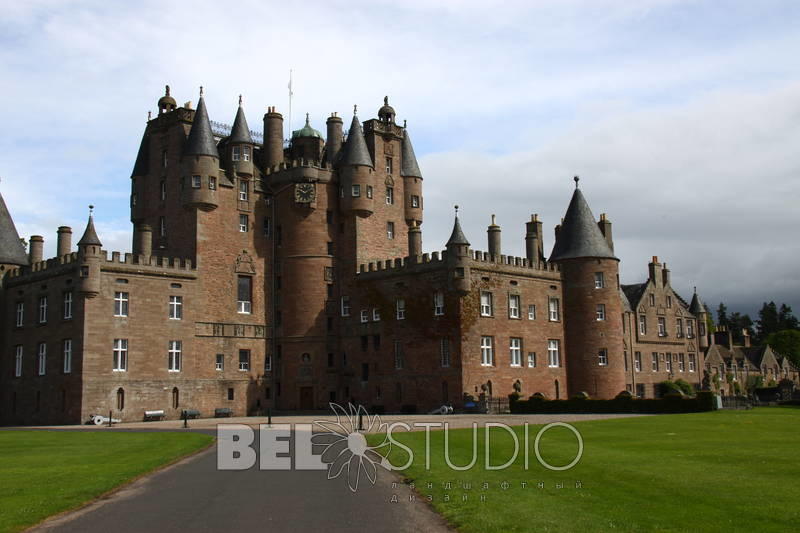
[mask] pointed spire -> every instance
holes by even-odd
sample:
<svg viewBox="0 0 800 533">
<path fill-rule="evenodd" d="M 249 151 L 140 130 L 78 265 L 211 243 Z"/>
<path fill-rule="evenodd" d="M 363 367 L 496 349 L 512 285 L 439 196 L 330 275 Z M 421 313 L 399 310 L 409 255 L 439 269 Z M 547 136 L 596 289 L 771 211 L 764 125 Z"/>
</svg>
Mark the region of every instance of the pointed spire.
<svg viewBox="0 0 800 533">
<path fill-rule="evenodd" d="M 5 264 L 19 265 L 20 266 L 29 264 L 29 260 L 21 240 L 3 198 L 0 193 L 0 263 Z"/>
<path fill-rule="evenodd" d="M 211 127 L 202 93 L 202 86 L 201 93 L 194 119 L 184 150 L 184 155 L 204 155 L 219 158 L 219 155 Z"/>
<path fill-rule="evenodd" d="M 149 170 L 149 147 L 150 143 L 149 134 L 146 128 L 141 141 L 131 176 L 144 176 L 148 174 Z"/>
<path fill-rule="evenodd" d="M 469 246 L 470 244 L 466 238 L 460 225 L 458 214 L 458 204 L 455 207 L 455 215 L 454 226 L 450 237 L 446 245 L 448 248 L 452 245 L 465 245 Z"/>
<path fill-rule="evenodd" d="M 239 99 L 239 105 L 228 141 L 230 143 L 239 143 L 254 144 L 245 116 L 242 106 L 242 98 L 240 94 Z"/>
<path fill-rule="evenodd" d="M 400 175 L 403 177 L 415 177 L 422 178 L 422 177 L 408 131 L 404 129 L 404 136 L 401 148 L 402 155 Z"/>
<path fill-rule="evenodd" d="M 94 205 L 89 205 L 90 212 L 87 225 L 85 231 L 78 244 L 79 247 L 89 245 L 102 246 L 102 244 L 98 237 L 94 226 L 93 219 L 93 211 Z"/>
<path fill-rule="evenodd" d="M 549 261 L 579 258 L 608 258 L 617 259 L 609 247 L 597 224 L 591 211 L 581 191 L 577 186 L 579 177 L 575 176 L 576 187 L 564 218 L 551 254 Z"/>
<path fill-rule="evenodd" d="M 360 165 L 374 168 L 361 128 L 358 118 L 354 115 L 350 128 L 346 143 L 342 149 L 343 154 L 341 160 L 341 165 L 347 165 L 356 166 Z"/>
<path fill-rule="evenodd" d="M 695 286 L 693 296 L 691 301 L 689 310 L 692 314 L 697 315 L 703 313 L 707 313 L 707 310 L 703 303 L 699 298 Z"/>
</svg>

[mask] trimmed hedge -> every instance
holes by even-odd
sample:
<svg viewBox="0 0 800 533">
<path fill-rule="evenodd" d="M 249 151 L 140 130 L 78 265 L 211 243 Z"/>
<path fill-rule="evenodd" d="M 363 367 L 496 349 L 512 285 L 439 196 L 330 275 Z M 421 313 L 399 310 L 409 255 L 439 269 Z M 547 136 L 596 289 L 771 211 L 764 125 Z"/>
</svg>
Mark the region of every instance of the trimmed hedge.
<svg viewBox="0 0 800 533">
<path fill-rule="evenodd" d="M 537 399 L 533 397 L 527 400 L 510 402 L 510 411 L 515 414 L 525 414 L 580 413 L 591 414 L 628 413 L 681 413 L 711 411 L 715 409 L 714 394 L 709 391 L 699 391 L 695 398 L 668 397 L 657 399 L 640 399 L 626 398 L 623 394 L 612 400 L 580 399 L 556 400 L 547 400 Z"/>
</svg>

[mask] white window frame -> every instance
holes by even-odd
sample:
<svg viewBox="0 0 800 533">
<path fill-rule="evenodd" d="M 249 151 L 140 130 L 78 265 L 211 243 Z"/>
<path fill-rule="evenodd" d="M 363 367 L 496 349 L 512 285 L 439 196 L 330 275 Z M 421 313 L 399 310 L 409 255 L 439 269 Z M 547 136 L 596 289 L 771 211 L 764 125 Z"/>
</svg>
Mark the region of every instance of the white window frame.
<svg viewBox="0 0 800 533">
<path fill-rule="evenodd" d="M 480 312 L 481 316 L 485 317 L 489 317 L 493 316 L 493 294 L 488 291 L 480 291 Z"/>
<path fill-rule="evenodd" d="M 527 364 L 528 368 L 535 368 L 536 366 L 536 352 L 528 352 L 527 357 Z"/>
<path fill-rule="evenodd" d="M 38 343 L 37 358 L 37 373 L 40 377 L 46 375 L 47 351 L 47 344 L 43 342 Z"/>
<path fill-rule="evenodd" d="M 688 353 L 688 370 L 691 374 L 692 373 L 696 372 L 696 354 L 694 354 L 690 353 L 689 355 Z"/>
<path fill-rule="evenodd" d="M 396 299 L 396 320 L 405 320 L 405 299 Z"/>
<path fill-rule="evenodd" d="M 667 335 L 666 324 L 666 318 L 664 317 L 658 317 L 657 319 L 658 331 L 658 336 L 661 337 L 666 337 Z"/>
<path fill-rule="evenodd" d="M 72 311 L 73 295 L 72 291 L 67 291 L 63 293 L 63 319 L 72 319 Z"/>
<path fill-rule="evenodd" d="M 360 184 L 353 184 L 351 187 L 351 193 L 352 197 L 357 198 L 361 196 L 361 189 Z"/>
<path fill-rule="evenodd" d="M 601 289 L 605 287 L 604 274 L 603 272 L 595 272 L 594 275 L 595 289 Z"/>
<path fill-rule="evenodd" d="M 249 371 L 251 359 L 252 355 L 250 350 L 239 350 L 239 356 L 238 354 L 239 359 L 238 364 L 239 371 L 244 372 Z M 247 353 L 247 358 L 243 362 L 242 357 L 243 353 Z"/>
<path fill-rule="evenodd" d="M 70 374 L 72 370 L 72 339 L 64 339 L 62 344 L 63 364 L 63 374 Z"/>
<path fill-rule="evenodd" d="M 444 316 L 444 295 L 443 291 L 434 291 L 434 316 Z"/>
<path fill-rule="evenodd" d="M 686 323 L 686 330 L 687 338 L 694 338 L 694 321 L 692 320 L 687 320 Z"/>
<path fill-rule="evenodd" d="M 683 353 L 679 353 L 678 356 L 678 372 L 682 373 L 685 372 L 685 354 Z"/>
<path fill-rule="evenodd" d="M 395 364 L 395 369 L 400 370 L 404 369 L 405 364 L 403 351 L 402 344 L 399 340 L 394 340 Z"/>
<path fill-rule="evenodd" d="M 509 318 L 514 319 L 520 319 L 521 296 L 518 294 L 510 294 L 508 300 L 508 308 Z"/>
<path fill-rule="evenodd" d="M 548 306 L 549 314 L 548 312 L 549 321 L 554 322 L 560 321 L 560 303 L 559 298 L 551 297 L 548 300 Z"/>
<path fill-rule="evenodd" d="M 112 370 L 115 372 L 127 372 L 128 347 L 128 339 L 114 339 L 113 350 Z"/>
<path fill-rule="evenodd" d="M 361 309 L 360 312 L 360 322 L 363 323 L 368 323 L 369 319 L 369 313 L 367 309 Z"/>
<path fill-rule="evenodd" d="M 420 206 L 420 199 L 419 195 L 411 195 L 411 204 L 412 208 L 419 208 Z"/>
<path fill-rule="evenodd" d="M 40 296 L 39 301 L 39 324 L 43 324 L 47 322 L 47 316 L 48 298 L 45 294 L 45 296 Z"/>
<path fill-rule="evenodd" d="M 638 330 L 640 335 L 646 335 L 647 333 L 647 322 L 646 315 L 642 314 L 639 315 L 638 326 Z"/>
<path fill-rule="evenodd" d="M 548 367 L 552 368 L 556 368 L 561 366 L 560 354 L 560 341 L 556 339 L 548 339 Z"/>
<path fill-rule="evenodd" d="M 21 377 L 23 369 L 23 346 L 18 344 L 15 348 L 15 368 L 14 377 Z"/>
<path fill-rule="evenodd" d="M 24 324 L 24 302 L 18 302 L 16 305 L 16 321 L 15 323 L 16 327 L 22 327 Z"/>
<path fill-rule="evenodd" d="M 392 187 L 387 186 L 386 191 L 386 204 L 389 205 L 393 205 L 394 203 L 394 188 Z"/>
<path fill-rule="evenodd" d="M 250 161 L 250 147 L 248 146 L 242 146 L 242 160 L 248 162 L 246 161 Z"/>
<path fill-rule="evenodd" d="M 224 354 L 219 353 L 215 355 L 215 370 L 218 371 L 224 371 Z"/>
<path fill-rule="evenodd" d="M 608 364 L 608 353 L 607 349 L 603 348 L 598 351 L 598 365 L 601 366 L 607 366 Z"/>
<path fill-rule="evenodd" d="M 342 317 L 349 317 L 351 309 L 350 302 L 350 298 L 347 296 L 342 296 L 340 300 L 340 312 Z"/>
<path fill-rule="evenodd" d="M 115 291 L 114 302 L 114 317 L 127 317 L 129 313 L 129 293 L 120 291 Z"/>
<path fill-rule="evenodd" d="M 240 161 L 241 159 L 241 151 L 240 146 L 233 146 L 232 149 L 232 161 Z"/>
<path fill-rule="evenodd" d="M 182 342 L 179 340 L 170 340 L 168 347 L 168 372 L 181 372 L 182 347 Z"/>
<path fill-rule="evenodd" d="M 387 221 L 386 231 L 387 233 L 387 239 L 392 240 L 395 238 L 395 225 L 393 221 Z"/>
<path fill-rule="evenodd" d="M 216 190 L 217 188 L 217 181 L 216 177 L 210 176 L 208 182 L 209 190 Z"/>
<path fill-rule="evenodd" d="M 606 304 L 597 304 L 596 307 L 596 321 L 606 321 L 605 305 Z"/>
<path fill-rule="evenodd" d="M 522 338 L 511 337 L 509 340 L 509 344 L 510 366 L 515 367 L 522 367 Z"/>
<path fill-rule="evenodd" d="M 249 296 L 250 300 L 238 300 L 238 288 L 239 278 L 249 276 L 239 276 L 237 279 L 237 314 L 252 314 L 252 277 L 250 277 L 250 292 Z"/>
<path fill-rule="evenodd" d="M 191 180 L 191 186 L 192 188 L 197 189 L 201 188 L 202 183 L 202 179 L 200 175 L 192 175 Z"/>
<path fill-rule="evenodd" d="M 248 215 L 244 214 L 240 214 L 239 217 L 239 232 L 246 233 L 248 232 L 249 228 L 249 219 Z"/>
<path fill-rule="evenodd" d="M 493 337 L 489 336 L 481 336 L 481 366 L 489 367 L 494 366 L 493 347 Z"/>
<path fill-rule="evenodd" d="M 159 234 L 161 238 L 166 237 L 167 233 L 166 228 L 166 220 L 164 216 L 159 217 Z"/>
<path fill-rule="evenodd" d="M 161 179 L 160 184 L 160 198 L 161 202 L 166 200 L 166 181 Z"/>
<path fill-rule="evenodd" d="M 440 361 L 441 367 L 446 368 L 450 366 L 450 345 L 449 338 L 443 336 L 440 340 Z"/>
<path fill-rule="evenodd" d="M 536 320 L 536 305 L 534 304 L 529 304 L 528 307 L 528 320 Z"/>
<path fill-rule="evenodd" d="M 381 320 L 379 308 L 373 308 L 372 311 L 372 321 L 377 322 Z"/>
<path fill-rule="evenodd" d="M 637 373 L 642 371 L 642 363 L 641 352 L 635 352 L 634 355 L 634 369 Z"/>
<path fill-rule="evenodd" d="M 373 197 L 373 187 L 369 185 L 367 185 L 366 188 L 366 196 L 368 199 L 372 199 Z"/>
<path fill-rule="evenodd" d="M 239 182 L 239 190 L 238 197 L 240 201 L 248 201 L 249 197 L 249 181 L 240 179 Z"/>
<path fill-rule="evenodd" d="M 665 370 L 670 373 L 671 373 L 673 368 L 672 359 L 672 355 L 671 353 L 667 353 L 666 355 L 665 353 Z"/>
<path fill-rule="evenodd" d="M 168 318 L 171 320 L 182 320 L 182 296 L 178 295 L 169 295 L 169 307 Z"/>
<path fill-rule="evenodd" d="M 654 372 L 658 372 L 659 370 L 659 366 L 658 353 L 654 351 L 651 355 L 652 360 L 651 363 L 651 371 Z"/>
<path fill-rule="evenodd" d="M 684 335 L 683 320 L 684 319 L 678 318 L 676 320 L 676 337 L 679 338 L 683 338 Z"/>
</svg>

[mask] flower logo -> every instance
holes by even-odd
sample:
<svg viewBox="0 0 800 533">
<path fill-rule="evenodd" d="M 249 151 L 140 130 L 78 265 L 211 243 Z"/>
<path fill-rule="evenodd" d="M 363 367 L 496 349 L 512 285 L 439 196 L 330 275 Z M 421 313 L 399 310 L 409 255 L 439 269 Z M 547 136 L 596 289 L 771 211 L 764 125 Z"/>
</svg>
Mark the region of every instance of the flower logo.
<svg viewBox="0 0 800 533">
<path fill-rule="evenodd" d="M 325 430 L 312 436 L 312 443 L 326 446 L 322 455 L 322 461 L 328 464 L 328 480 L 344 475 L 347 479 L 348 488 L 356 493 L 362 472 L 374 486 L 377 476 L 377 465 L 392 471 L 392 464 L 378 451 L 388 445 L 387 456 L 392 444 L 385 433 L 383 439 L 377 446 L 369 446 L 363 433 L 378 433 L 386 431 L 387 424 L 381 422 L 378 415 L 370 416 L 363 406 L 356 406 L 349 404 L 347 409 L 335 403 L 329 403 L 337 418 L 336 422 L 323 420 L 314 421 L 314 424 Z M 364 431 L 358 428 L 365 427 Z"/>
</svg>

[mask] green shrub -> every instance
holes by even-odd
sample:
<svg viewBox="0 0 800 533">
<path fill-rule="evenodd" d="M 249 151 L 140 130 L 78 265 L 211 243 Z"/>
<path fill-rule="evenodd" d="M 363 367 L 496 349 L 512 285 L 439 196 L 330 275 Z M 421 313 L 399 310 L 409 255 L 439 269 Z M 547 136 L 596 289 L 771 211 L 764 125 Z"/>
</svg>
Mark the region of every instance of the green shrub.
<svg viewBox="0 0 800 533">
<path fill-rule="evenodd" d="M 683 394 L 687 396 L 695 396 L 695 390 L 693 386 L 689 383 L 683 379 L 677 379 L 674 383 Z"/>
</svg>

